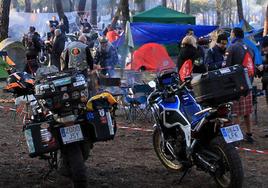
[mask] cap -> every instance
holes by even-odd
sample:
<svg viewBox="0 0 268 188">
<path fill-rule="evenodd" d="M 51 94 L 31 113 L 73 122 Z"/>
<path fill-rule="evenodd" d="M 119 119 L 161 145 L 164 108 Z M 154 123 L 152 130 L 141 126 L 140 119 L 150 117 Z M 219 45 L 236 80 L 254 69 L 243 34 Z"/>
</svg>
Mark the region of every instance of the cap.
<svg viewBox="0 0 268 188">
<path fill-rule="evenodd" d="M 108 42 L 107 38 L 102 36 L 103 37 L 99 37 L 99 39 L 98 39 L 100 43 L 107 43 Z"/>
</svg>

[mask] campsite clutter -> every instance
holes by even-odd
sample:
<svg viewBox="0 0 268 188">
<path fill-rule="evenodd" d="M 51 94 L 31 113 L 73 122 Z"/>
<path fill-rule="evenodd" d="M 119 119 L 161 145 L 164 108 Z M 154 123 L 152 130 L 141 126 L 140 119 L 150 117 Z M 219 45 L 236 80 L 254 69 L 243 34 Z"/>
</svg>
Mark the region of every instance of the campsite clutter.
<svg viewBox="0 0 268 188">
<path fill-rule="evenodd" d="M 27 46 L 23 46 L 19 41 L 10 38 L 0 42 L 0 77 L 8 81 L 7 87 L 2 87 L 17 95 L 23 88 L 27 92 L 15 97 L 25 97 L 19 105 L 17 98 L 0 99 L 0 111 L 4 113 L 10 112 L 20 116 L 13 116 L 24 121 L 25 138 L 27 142 L 30 156 L 48 159 L 50 170 L 58 169 L 57 152 L 60 147 L 63 159 L 71 161 L 67 149 L 61 149 L 70 143 L 81 143 L 92 150 L 93 143 L 116 139 L 116 130 L 121 131 L 120 136 L 127 134 L 134 134 L 136 130 L 142 134 L 154 132 L 154 147 L 159 158 L 165 167 L 175 170 L 183 166 L 189 169 L 192 165 L 190 159 L 194 159 L 202 170 L 209 171 L 212 176 L 220 178 L 214 169 L 214 165 L 207 159 L 214 156 L 191 152 L 199 138 L 197 134 L 203 125 L 203 120 L 210 118 L 210 114 L 216 113 L 214 132 L 219 131 L 219 136 L 224 138 L 226 147 L 235 148 L 229 143 L 238 141 L 237 151 L 244 151 L 257 154 L 267 155 L 268 151 L 260 145 L 255 145 L 259 138 L 253 132 L 244 131 L 244 125 L 232 123 L 231 106 L 230 102 L 248 94 L 252 87 L 246 69 L 241 66 L 226 67 L 224 53 L 221 53 L 220 64 L 208 70 L 208 64 L 215 63 L 216 59 L 207 64 L 206 56 L 211 38 L 210 33 L 220 28 L 216 26 L 207 26 L 195 25 L 195 17 L 181 13 L 160 6 L 146 12 L 132 16 L 132 23 L 127 23 L 125 31 L 119 35 L 114 27 L 109 27 L 106 35 L 92 27 L 87 31 L 81 31 L 73 35 L 63 33 L 62 37 L 66 37 L 69 41 L 64 44 L 65 48 L 69 50 L 69 57 L 59 55 L 64 49 L 60 50 L 57 57 L 51 61 L 52 50 L 43 43 L 35 59 L 39 67 L 47 69 L 42 76 L 41 81 L 37 79 L 35 71 L 28 75 L 24 74 Z M 40 124 L 40 131 L 42 137 L 43 123 L 48 121 L 53 124 L 60 123 L 60 127 L 54 126 L 58 133 L 51 132 L 52 138 L 58 141 L 48 144 L 50 148 L 40 147 L 32 149 L 38 145 L 28 142 L 39 140 L 34 135 L 29 139 L 29 132 L 34 133 L 36 124 Z M 249 59 L 255 63 L 256 68 L 261 72 L 261 51 L 248 36 L 253 34 L 245 32 L 245 37 L 242 42 L 256 55 L 251 55 Z M 83 164 L 79 167 L 83 169 L 81 177 L 77 177 L 79 169 L 74 170 L 71 177 L 74 184 L 86 186 L 87 182 L 84 163 L 88 156 L 88 150 L 82 157 Z M 75 117 L 74 122 L 78 123 L 73 125 L 79 136 L 72 140 L 70 136 L 63 136 L 64 131 L 70 131 L 66 122 Z M 75 70 L 77 66 L 73 66 L 71 70 L 62 70 L 60 65 L 71 63 L 65 60 L 85 63 L 83 70 Z M 151 109 L 157 105 L 164 111 L 159 114 L 159 119 L 167 125 L 158 125 L 154 130 L 145 126 L 156 124 L 156 112 Z M 172 134 L 165 138 L 157 137 L 157 130 L 163 129 L 176 131 L 178 138 L 174 138 Z M 227 44 L 227 32 L 217 34 L 217 46 L 224 45 L 224 51 Z M 257 114 L 258 91 L 250 96 L 248 107 L 254 105 Z M 81 116 L 85 115 L 87 123 L 93 125 L 94 130 L 84 130 Z M 76 47 L 69 49 L 76 39 L 84 39 L 84 48 Z M 160 75 L 167 70 L 172 70 L 178 77 L 174 86 L 174 77 Z M 243 177 L 243 169 L 237 166 L 239 173 L 238 187 L 242 187 Z M 152 106 L 148 100 L 158 88 L 158 98 L 154 98 L 156 104 Z M 238 164 L 240 160 L 238 155 L 233 150 L 229 154 Z M 53 26 L 54 20 L 49 24 L 58 37 L 62 31 Z M 188 137 L 181 140 L 183 150 L 175 143 L 180 139 L 179 134 Z M 56 39 L 52 33 L 49 43 L 55 49 Z M 170 115 L 172 107 L 181 117 L 177 119 Z M 58 67 L 57 71 L 50 71 L 49 67 L 54 64 Z M 35 99 L 29 101 L 27 95 L 34 95 Z M 254 139 L 243 139 L 244 133 Z M 228 171 L 228 167 L 216 167 L 221 170 Z M 174 106 L 174 100 L 168 99 L 176 99 L 180 106 Z M 156 86 L 149 85 L 152 80 L 156 82 Z M 124 63 L 129 52 L 129 61 Z M 198 106 L 193 113 L 193 104 Z M 52 125 L 46 131 L 54 130 Z M 90 61 L 86 53 L 91 53 Z M 105 129 L 100 128 L 100 124 L 105 125 Z M 58 26 L 64 27 L 64 21 Z M 234 37 L 229 47 L 235 42 Z M 181 90 L 185 83 L 186 90 Z M 180 128 L 185 128 L 184 135 Z M 189 45 L 193 54 L 189 53 Z M 219 84 L 224 88 L 218 89 Z M 93 133 L 93 140 L 89 139 Z M 190 129 L 187 133 L 186 126 Z M 11 80 L 12 76 L 17 80 Z M 12 70 L 15 66 L 17 71 Z M 186 91 L 192 94 L 187 95 Z M 49 176 L 50 171 L 45 177 Z M 228 129 L 231 124 L 232 128 Z"/>
</svg>

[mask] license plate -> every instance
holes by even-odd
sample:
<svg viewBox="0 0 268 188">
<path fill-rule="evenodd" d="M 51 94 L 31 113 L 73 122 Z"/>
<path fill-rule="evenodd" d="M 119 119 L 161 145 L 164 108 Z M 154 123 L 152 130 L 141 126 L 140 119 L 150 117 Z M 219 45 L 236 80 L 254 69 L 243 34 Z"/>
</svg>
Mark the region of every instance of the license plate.
<svg viewBox="0 0 268 188">
<path fill-rule="evenodd" d="M 241 140 L 243 139 L 243 135 L 239 125 L 237 124 L 230 126 L 221 128 L 221 132 L 226 142 L 226 143 L 230 143 Z"/>
<path fill-rule="evenodd" d="M 86 83 L 83 79 L 83 81 L 74 82 L 73 85 L 75 87 L 82 85 L 84 85 Z"/>
<path fill-rule="evenodd" d="M 62 137 L 63 144 L 66 144 L 75 142 L 83 140 L 83 137 L 80 125 L 78 124 L 75 125 L 67 127 L 60 128 L 61 137 Z"/>
<path fill-rule="evenodd" d="M 231 73 L 230 72 L 232 71 L 228 68 L 223 68 L 221 69 L 218 70 L 222 73 L 221 74 Z"/>
</svg>

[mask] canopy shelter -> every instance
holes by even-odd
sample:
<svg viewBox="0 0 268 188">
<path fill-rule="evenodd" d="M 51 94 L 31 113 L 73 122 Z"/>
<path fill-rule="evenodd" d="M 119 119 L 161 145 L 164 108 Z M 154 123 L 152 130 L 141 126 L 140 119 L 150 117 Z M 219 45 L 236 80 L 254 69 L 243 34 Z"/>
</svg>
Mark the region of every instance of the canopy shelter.
<svg viewBox="0 0 268 188">
<path fill-rule="evenodd" d="M 25 49 L 22 43 L 21 42 L 16 40 L 12 38 L 8 38 L 4 40 L 0 43 L 0 50 L 3 51 L 7 51 L 7 54 L 10 59 L 12 59 L 15 64 L 17 70 L 19 71 L 23 71 L 24 69 L 26 57 L 25 53 Z"/>
<path fill-rule="evenodd" d="M 133 59 L 130 66 L 130 69 L 137 71 L 142 70 L 149 71 L 158 72 L 164 69 L 168 69 L 175 68 L 175 64 L 169 56 L 166 50 L 162 45 L 155 43 L 147 43 L 142 46 L 138 49 L 134 51 L 133 55 Z"/>
<path fill-rule="evenodd" d="M 195 17 L 191 15 L 190 15 L 180 12 L 162 6 L 158 6 L 156 7 L 151 9 L 140 13 L 132 17 L 132 22 L 148 22 L 167 23 L 188 24 L 195 24 Z"/>
</svg>

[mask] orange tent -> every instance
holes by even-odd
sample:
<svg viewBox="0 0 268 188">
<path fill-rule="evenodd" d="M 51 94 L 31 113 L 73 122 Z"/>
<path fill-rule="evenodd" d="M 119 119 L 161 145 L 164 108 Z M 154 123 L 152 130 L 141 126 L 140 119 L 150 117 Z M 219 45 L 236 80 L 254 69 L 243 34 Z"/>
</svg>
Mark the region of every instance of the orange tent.
<svg viewBox="0 0 268 188">
<path fill-rule="evenodd" d="M 133 59 L 131 63 L 131 69 L 133 70 L 140 71 L 138 70 L 155 71 L 153 72 L 160 71 L 166 69 L 175 68 L 175 64 L 169 56 L 164 46 L 161 45 L 156 43 L 147 43 L 142 46 L 138 49 L 134 51 L 133 55 Z"/>
</svg>

